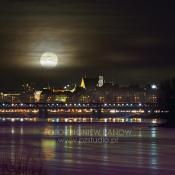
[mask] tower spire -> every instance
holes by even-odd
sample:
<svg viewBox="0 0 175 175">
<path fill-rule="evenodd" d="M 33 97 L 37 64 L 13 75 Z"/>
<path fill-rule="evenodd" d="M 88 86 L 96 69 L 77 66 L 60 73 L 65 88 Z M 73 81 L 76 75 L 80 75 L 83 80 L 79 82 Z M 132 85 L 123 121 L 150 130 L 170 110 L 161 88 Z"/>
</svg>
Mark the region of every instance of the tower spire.
<svg viewBox="0 0 175 175">
<path fill-rule="evenodd" d="M 84 78 L 87 78 L 87 73 L 85 71 Z"/>
</svg>

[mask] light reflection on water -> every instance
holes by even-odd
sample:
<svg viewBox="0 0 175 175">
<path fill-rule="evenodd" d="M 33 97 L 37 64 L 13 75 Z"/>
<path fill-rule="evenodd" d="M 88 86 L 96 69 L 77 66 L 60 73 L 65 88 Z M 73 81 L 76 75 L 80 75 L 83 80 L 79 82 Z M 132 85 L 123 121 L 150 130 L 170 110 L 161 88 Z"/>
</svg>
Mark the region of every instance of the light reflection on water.
<svg viewBox="0 0 175 175">
<path fill-rule="evenodd" d="M 91 124 L 62 124 L 58 125 L 50 124 L 12 124 L 1 126 L 0 135 L 1 133 L 0 148 L 1 152 L 8 152 L 13 160 L 15 152 L 30 152 L 33 156 L 37 156 L 37 152 L 41 152 L 44 163 L 46 168 L 51 174 L 55 175 L 59 173 L 62 174 L 71 174 L 71 172 L 78 174 L 128 174 L 175 174 L 175 166 L 174 162 L 175 158 L 175 137 L 172 133 L 175 131 L 174 129 L 154 128 L 150 128 L 146 126 L 138 125 Z M 118 143 L 114 144 L 100 143 L 88 143 L 84 144 L 79 142 L 75 143 L 70 142 L 68 143 L 58 143 L 58 138 L 60 133 L 62 138 L 76 135 L 79 136 L 83 136 L 81 131 L 86 129 L 89 130 L 98 130 L 102 131 L 99 135 L 104 137 L 109 136 L 109 130 L 131 130 L 130 135 L 119 135 Z M 50 131 L 47 134 L 46 131 Z"/>
<path fill-rule="evenodd" d="M 57 141 L 48 139 L 44 139 L 41 141 L 41 145 L 42 149 L 45 159 L 49 161 L 50 160 L 56 159 L 55 158 L 56 154 L 55 153 L 56 146 L 56 142 Z"/>
<path fill-rule="evenodd" d="M 152 138 L 156 138 L 157 136 L 157 128 L 152 128 L 151 131 L 151 136 Z"/>
<path fill-rule="evenodd" d="M 157 148 L 157 144 L 153 143 L 151 143 L 150 146 L 150 156 L 151 154 L 150 159 L 150 168 L 153 169 L 157 169 L 158 167 L 157 168 L 158 162 Z"/>
</svg>

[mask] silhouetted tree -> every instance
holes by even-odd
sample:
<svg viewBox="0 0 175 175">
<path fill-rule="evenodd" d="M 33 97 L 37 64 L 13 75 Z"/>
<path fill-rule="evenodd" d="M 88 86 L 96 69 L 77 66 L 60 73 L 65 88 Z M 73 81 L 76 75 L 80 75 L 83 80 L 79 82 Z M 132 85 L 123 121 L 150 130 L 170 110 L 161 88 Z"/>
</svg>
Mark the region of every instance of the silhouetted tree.
<svg viewBox="0 0 175 175">
<path fill-rule="evenodd" d="M 166 125 L 169 126 L 175 126 L 175 78 L 171 79 L 169 79 L 162 82 L 161 81 L 160 88 L 159 101 L 161 105 L 165 106 L 165 108 L 169 110 L 169 112 L 166 117 L 167 117 L 167 121 Z"/>
</svg>

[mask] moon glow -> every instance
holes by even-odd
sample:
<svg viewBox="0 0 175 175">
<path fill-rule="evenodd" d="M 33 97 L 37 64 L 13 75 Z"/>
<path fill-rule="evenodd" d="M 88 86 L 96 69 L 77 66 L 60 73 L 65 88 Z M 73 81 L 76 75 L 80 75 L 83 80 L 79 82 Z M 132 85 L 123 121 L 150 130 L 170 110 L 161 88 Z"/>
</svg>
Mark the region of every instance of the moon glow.
<svg viewBox="0 0 175 175">
<path fill-rule="evenodd" d="M 52 68 L 56 67 L 58 63 L 58 59 L 57 55 L 51 52 L 47 52 L 43 54 L 42 53 L 40 60 L 41 67 L 42 66 L 46 68 Z"/>
</svg>

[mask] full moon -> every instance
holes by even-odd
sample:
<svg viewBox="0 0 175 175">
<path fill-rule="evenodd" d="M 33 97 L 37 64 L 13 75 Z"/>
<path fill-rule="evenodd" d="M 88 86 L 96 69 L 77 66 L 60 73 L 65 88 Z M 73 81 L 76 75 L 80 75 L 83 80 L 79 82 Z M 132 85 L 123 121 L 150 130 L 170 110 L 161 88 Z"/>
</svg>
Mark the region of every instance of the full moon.
<svg viewBox="0 0 175 175">
<path fill-rule="evenodd" d="M 56 67 L 58 62 L 58 58 L 57 55 L 51 52 L 47 52 L 43 54 L 42 55 L 40 59 L 40 62 L 41 66 L 45 67 L 46 68 L 52 68 Z"/>
</svg>

